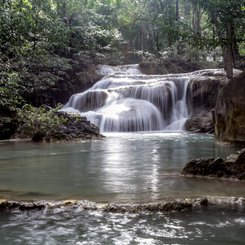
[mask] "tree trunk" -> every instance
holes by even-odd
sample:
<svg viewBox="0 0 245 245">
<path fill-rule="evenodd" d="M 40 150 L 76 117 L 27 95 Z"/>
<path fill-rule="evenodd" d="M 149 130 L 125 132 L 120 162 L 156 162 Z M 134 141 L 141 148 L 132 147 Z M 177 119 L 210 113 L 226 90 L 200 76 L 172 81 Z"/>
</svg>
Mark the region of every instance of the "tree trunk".
<svg viewBox="0 0 245 245">
<path fill-rule="evenodd" d="M 234 55 L 234 35 L 233 26 L 230 22 L 227 26 L 226 35 L 227 39 L 224 48 L 224 68 L 227 74 L 228 79 L 232 79 L 233 78 L 233 74 L 234 58 L 235 58 Z"/>
<path fill-rule="evenodd" d="M 201 19 L 202 15 L 200 5 L 199 6 L 198 2 L 194 1 L 192 3 L 193 12 L 193 16 L 192 23 L 194 31 L 197 36 L 201 36 Z"/>
<path fill-rule="evenodd" d="M 176 0 L 176 21 L 180 20 L 179 19 L 179 0 Z"/>
<path fill-rule="evenodd" d="M 224 47 L 224 68 L 226 72 L 227 77 L 228 79 L 232 79 L 233 77 L 233 57 L 232 46 L 229 44 Z"/>
</svg>

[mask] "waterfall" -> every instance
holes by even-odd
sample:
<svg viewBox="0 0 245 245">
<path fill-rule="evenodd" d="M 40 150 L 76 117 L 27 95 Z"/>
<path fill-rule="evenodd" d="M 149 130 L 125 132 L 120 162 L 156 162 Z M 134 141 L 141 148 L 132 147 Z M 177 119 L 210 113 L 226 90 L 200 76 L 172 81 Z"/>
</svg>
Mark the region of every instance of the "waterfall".
<svg viewBox="0 0 245 245">
<path fill-rule="evenodd" d="M 99 66 L 99 71 L 104 77 L 93 86 L 85 92 L 72 95 L 68 102 L 61 110 L 71 113 L 78 113 L 85 117 L 100 128 L 101 132 L 128 132 L 135 131 L 176 130 L 183 130 L 185 122 L 190 115 L 187 104 L 187 95 L 189 76 L 184 74 L 180 75 L 176 74 L 166 75 L 145 75 L 140 72 L 137 65 L 127 65 L 125 66 Z"/>
</svg>

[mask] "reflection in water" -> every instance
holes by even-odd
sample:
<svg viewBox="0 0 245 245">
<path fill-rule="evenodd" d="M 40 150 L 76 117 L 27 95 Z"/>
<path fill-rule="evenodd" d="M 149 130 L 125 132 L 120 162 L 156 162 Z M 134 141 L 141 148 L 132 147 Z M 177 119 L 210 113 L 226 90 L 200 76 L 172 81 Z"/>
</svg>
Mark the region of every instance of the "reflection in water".
<svg viewBox="0 0 245 245">
<path fill-rule="evenodd" d="M 218 152 L 220 156 L 226 156 L 236 150 L 227 146 L 215 146 L 213 136 L 182 133 L 170 133 L 153 132 L 155 133 L 117 134 L 108 134 L 104 140 L 87 142 L 56 144 L 6 143 L 1 145 L 0 152 L 0 198 L 17 199 L 62 199 L 66 198 L 85 199 L 101 202 L 144 202 L 155 201 L 169 197 L 180 197 L 206 195 L 245 195 L 243 183 L 232 182 L 224 189 L 224 183 L 219 180 L 211 180 L 187 178 L 182 178 L 179 174 L 185 163 L 193 158 L 202 157 L 213 157 Z"/>
<path fill-rule="evenodd" d="M 106 184 L 105 186 L 108 192 L 120 192 L 120 189 L 124 189 L 127 188 L 127 183 L 123 182 L 126 175 L 128 179 L 133 173 L 130 170 L 130 160 L 127 156 L 128 149 L 128 145 L 122 146 L 124 145 L 116 144 L 104 144 L 106 145 L 102 148 L 108 153 L 104 155 L 103 159 L 102 160 L 103 167 L 102 171 L 103 173 L 102 175 L 105 180 Z M 129 189 L 131 188 L 128 185 Z"/>
<path fill-rule="evenodd" d="M 159 197 L 159 170 L 158 163 L 160 159 L 159 152 L 159 151 L 158 147 L 153 147 L 152 152 L 152 174 L 150 175 L 151 183 L 152 197 L 157 200 Z"/>
</svg>

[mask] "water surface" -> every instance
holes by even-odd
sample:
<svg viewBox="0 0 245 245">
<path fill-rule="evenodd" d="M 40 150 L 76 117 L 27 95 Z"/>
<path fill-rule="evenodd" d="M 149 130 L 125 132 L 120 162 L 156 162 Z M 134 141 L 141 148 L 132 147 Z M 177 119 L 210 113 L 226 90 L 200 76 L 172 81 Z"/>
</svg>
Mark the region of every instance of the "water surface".
<svg viewBox="0 0 245 245">
<path fill-rule="evenodd" d="M 51 245 L 62 244 L 73 244 L 79 245 L 83 244 L 98 245 L 103 244 L 107 245 L 111 244 L 124 245 L 130 244 L 153 245 L 172 244 L 207 245 L 235 245 L 244 244 L 245 236 L 245 214 L 238 211 L 226 210 L 212 210 L 167 214 L 120 214 L 106 213 L 95 211 L 82 212 L 76 209 L 66 210 L 58 209 L 45 211 L 33 212 L 0 213 L 0 239 L 2 245 L 13 244 L 47 244 Z"/>
<path fill-rule="evenodd" d="M 49 200 L 70 199 L 86 199 L 99 202 L 149 202 L 161 200 L 165 198 L 192 197 L 206 195 L 245 196 L 244 183 L 205 179 L 185 178 L 180 176 L 181 170 L 189 160 L 199 157 L 226 156 L 235 151 L 236 149 L 226 146 L 215 145 L 213 136 L 182 133 L 160 132 L 152 133 L 125 133 L 107 134 L 104 140 L 73 143 L 49 144 L 36 144 L 25 142 L 2 142 L 0 146 L 0 198 L 24 200 L 43 199 Z"/>
</svg>

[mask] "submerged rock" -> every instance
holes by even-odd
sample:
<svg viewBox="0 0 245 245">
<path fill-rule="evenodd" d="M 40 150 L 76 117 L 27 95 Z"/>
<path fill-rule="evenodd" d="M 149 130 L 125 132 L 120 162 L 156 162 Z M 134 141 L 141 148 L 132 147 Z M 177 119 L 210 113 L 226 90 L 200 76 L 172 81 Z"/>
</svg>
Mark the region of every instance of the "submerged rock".
<svg viewBox="0 0 245 245">
<path fill-rule="evenodd" d="M 156 203 L 132 204 L 98 203 L 85 200 L 75 200 L 53 201 L 38 201 L 22 202 L 14 201 L 0 200 L 0 212 L 23 211 L 55 210 L 66 209 L 74 210 L 78 212 L 98 211 L 106 213 L 167 213 L 188 211 L 195 210 L 206 209 L 207 207 L 218 208 L 230 208 L 234 209 L 245 210 L 245 197 L 234 197 L 206 196 L 208 197 L 190 198 L 171 200 L 172 201 L 167 200 Z"/>
<path fill-rule="evenodd" d="M 3 210 L 9 210 L 18 209 L 22 211 L 31 210 L 41 210 L 45 208 L 46 206 L 44 202 L 24 202 L 6 201 L 2 201 L 4 202 L 0 202 L 0 211 Z"/>
<path fill-rule="evenodd" d="M 219 95 L 216 106 L 215 111 L 215 131 L 216 139 L 222 142 L 241 143 L 245 144 L 245 71 L 230 81 L 223 89 Z"/>
<path fill-rule="evenodd" d="M 245 148 L 236 154 L 232 154 L 225 159 L 219 158 L 196 159 L 195 159 L 187 163 L 181 173 L 183 175 L 199 176 L 208 177 L 216 177 L 229 178 L 233 178 L 241 180 L 245 180 Z"/>
<path fill-rule="evenodd" d="M 159 212 L 166 213 L 170 212 L 181 211 L 190 210 L 192 207 L 192 203 L 184 200 L 180 200 L 182 201 L 177 201 L 161 203 L 140 204 L 109 204 L 103 208 L 104 213 L 105 212 L 122 213 L 128 212 L 126 213 L 136 213 L 147 212 L 154 213 Z"/>
<path fill-rule="evenodd" d="M 41 210 L 47 208 L 53 209 L 58 208 L 77 208 L 81 211 L 85 211 L 87 210 L 93 211 L 95 210 L 112 213 L 140 213 L 144 212 L 153 213 L 159 212 L 166 213 L 170 212 L 190 210 L 192 207 L 192 201 L 181 200 L 169 202 L 156 203 L 142 204 L 113 204 L 115 203 L 102 204 L 90 202 L 85 200 L 81 201 L 71 200 L 73 201 L 48 202 L 44 201 L 34 202 L 25 202 L 9 201 L 3 200 L 5 201 L 0 202 L 0 211 L 13 210 L 27 211 L 30 210 Z"/>
</svg>

